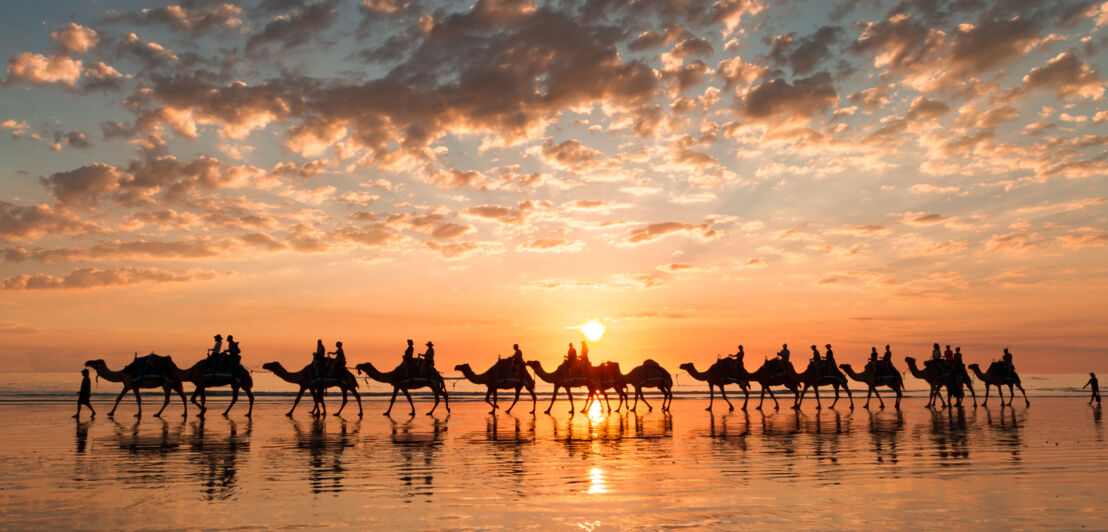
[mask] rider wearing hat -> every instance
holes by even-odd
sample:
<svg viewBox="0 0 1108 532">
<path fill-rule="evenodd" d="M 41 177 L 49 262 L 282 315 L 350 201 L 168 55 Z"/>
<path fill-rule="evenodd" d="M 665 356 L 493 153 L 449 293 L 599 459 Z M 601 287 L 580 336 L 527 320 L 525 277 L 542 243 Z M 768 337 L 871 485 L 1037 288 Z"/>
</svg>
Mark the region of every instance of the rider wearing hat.
<svg viewBox="0 0 1108 532">
<path fill-rule="evenodd" d="M 217 334 L 213 336 L 215 341 L 213 348 L 208 351 L 208 357 L 216 356 L 222 353 L 222 338 L 221 334 Z"/>
</svg>

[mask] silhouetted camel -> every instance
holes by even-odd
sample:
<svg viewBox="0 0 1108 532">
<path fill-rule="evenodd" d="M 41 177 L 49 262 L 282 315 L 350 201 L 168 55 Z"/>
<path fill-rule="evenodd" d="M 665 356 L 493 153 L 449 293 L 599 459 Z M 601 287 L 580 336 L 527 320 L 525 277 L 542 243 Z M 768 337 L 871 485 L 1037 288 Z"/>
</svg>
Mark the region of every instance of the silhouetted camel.
<svg viewBox="0 0 1108 532">
<path fill-rule="evenodd" d="M 371 363 L 367 362 L 356 366 L 356 370 L 360 373 L 364 373 L 374 380 L 390 385 L 394 388 L 389 407 L 383 415 L 389 416 L 399 390 L 404 392 L 411 408 L 411 416 L 415 415 L 414 404 L 408 390 L 428 387 L 434 394 L 435 403 L 427 415 L 432 415 L 440 402 L 440 393 L 445 403 L 446 410 L 450 413 L 449 401 L 442 376 L 435 370 L 432 375 L 410 375 L 403 367 L 403 363 L 395 369 L 387 373 L 381 373 Z"/>
<path fill-rule="evenodd" d="M 925 365 L 924 369 L 920 370 L 917 365 L 916 359 L 912 357 L 906 357 L 905 359 L 912 375 L 919 379 L 926 381 L 930 387 L 929 401 L 925 407 L 932 408 L 936 397 L 939 401 L 944 409 L 947 406 L 942 396 L 941 391 L 942 387 L 948 385 L 948 376 L 942 372 L 935 364 Z"/>
<path fill-rule="evenodd" d="M 714 388 L 719 387 L 723 400 L 728 404 L 730 412 L 735 409 L 727 397 L 724 386 L 728 384 L 738 384 L 745 395 L 742 410 L 746 409 L 749 399 L 750 377 L 743 366 L 742 361 L 725 358 L 718 360 L 709 367 L 707 371 L 701 372 L 696 369 L 693 363 L 685 363 L 678 366 L 696 380 L 708 382 L 710 393 L 710 405 L 704 410 L 712 412 L 714 401 Z"/>
<path fill-rule="evenodd" d="M 801 382 L 791 363 L 776 359 L 770 359 L 754 372 L 749 374 L 750 381 L 759 382 L 762 387 L 759 404 L 756 408 L 761 411 L 767 390 L 775 403 L 775 409 L 779 409 L 779 405 L 770 386 L 784 386 L 794 393 L 794 408 L 799 400 L 799 390 Z"/>
<path fill-rule="evenodd" d="M 846 393 L 850 401 L 850 408 L 854 409 L 852 394 L 848 387 L 845 375 L 836 367 L 832 367 L 830 372 L 821 371 L 815 361 L 811 361 L 805 371 L 797 374 L 797 381 L 803 384 L 803 388 L 793 407 L 800 408 L 806 392 L 809 388 L 813 389 L 817 402 L 817 409 L 822 409 L 819 394 L 819 386 L 832 385 L 836 396 L 830 408 L 835 407 L 839 399 L 839 392 L 840 386 Z M 792 364 L 787 364 L 788 368 L 792 368 Z"/>
<path fill-rule="evenodd" d="M 587 368 L 589 395 L 581 412 L 586 413 L 594 400 L 600 395 L 604 398 L 608 413 L 612 412 L 607 391 L 614 388 L 620 400 L 615 411 L 619 411 L 627 400 L 626 386 L 622 378 L 622 374 L 618 363 L 609 361 Z"/>
<path fill-rule="evenodd" d="M 537 398 L 534 391 L 535 383 L 533 378 L 524 368 L 523 375 L 517 375 L 511 359 L 500 359 L 490 369 L 479 375 L 474 373 L 469 364 L 462 364 L 455 366 L 455 370 L 460 371 L 466 379 L 476 384 L 485 385 L 487 389 L 485 400 L 492 408 L 489 414 L 494 414 L 498 406 L 497 390 L 515 390 L 515 399 L 505 412 L 509 414 L 517 403 L 522 389 L 526 388 L 532 397 L 533 407 L 530 413 L 534 415 L 537 404 Z M 493 399 L 490 403 L 490 394 Z"/>
<path fill-rule="evenodd" d="M 976 396 L 972 381 L 965 364 L 957 359 L 952 364 L 952 370 L 956 379 L 970 391 L 974 407 L 977 407 Z M 947 385 L 948 390 L 947 399 L 949 404 L 954 393 L 949 382 Z M 964 394 L 959 393 L 957 397 L 958 406 L 962 405 Z"/>
<path fill-rule="evenodd" d="M 129 371 L 113 371 L 108 369 L 104 360 L 97 359 L 86 361 L 85 366 L 92 368 L 99 377 L 111 382 L 118 382 L 123 384 L 123 388 L 118 396 L 112 409 L 107 415 L 112 417 L 124 395 L 129 391 L 133 391 L 138 407 L 138 412 L 134 415 L 139 418 L 142 413 L 142 405 L 139 390 L 144 389 L 160 388 L 164 390 L 165 398 L 161 408 L 154 416 L 159 417 L 169 403 L 170 397 L 170 390 L 176 391 L 181 398 L 184 410 L 183 415 L 187 417 L 187 401 L 181 383 L 172 379 L 162 371 L 155 373 L 149 372 L 141 376 L 140 380 L 136 383 Z M 153 357 L 161 357 L 158 355 L 152 354 L 142 357 L 137 357 L 131 364 L 145 364 L 148 369 L 155 369 L 158 367 L 151 364 Z"/>
<path fill-rule="evenodd" d="M 353 394 L 358 403 L 359 411 L 358 416 L 362 417 L 363 413 L 356 377 L 344 367 L 340 376 L 327 375 L 320 377 L 311 364 L 296 372 L 289 372 L 278 362 L 270 362 L 263 364 L 262 368 L 270 371 L 283 380 L 300 386 L 299 390 L 292 407 L 285 415 L 290 417 L 300 401 L 305 390 L 310 390 L 314 403 L 321 413 L 325 416 L 326 410 L 324 398 L 324 389 L 332 387 L 339 387 L 342 393 L 342 403 L 339 409 L 334 415 L 339 416 L 348 402 L 348 391 Z"/>
<path fill-rule="evenodd" d="M 849 377 L 857 381 L 867 384 L 868 388 L 866 402 L 863 408 L 868 408 L 870 403 L 871 395 L 875 395 L 878 399 L 882 409 L 886 406 L 876 389 L 877 386 L 886 386 L 893 390 L 896 394 L 895 408 L 899 409 L 901 400 L 903 395 L 903 380 L 901 374 L 894 368 L 892 372 L 878 376 L 874 375 L 872 370 L 869 366 L 861 373 L 854 371 L 851 365 L 846 363 L 838 365 Z"/>
<path fill-rule="evenodd" d="M 189 368 L 183 370 L 177 366 L 170 356 L 164 356 L 157 359 L 154 363 L 159 367 L 171 378 L 179 382 L 191 382 L 195 388 L 190 400 L 200 409 L 199 417 L 206 413 L 206 387 L 232 386 L 232 399 L 223 414 L 226 416 L 237 401 L 240 387 L 247 394 L 249 401 L 249 408 L 246 416 L 251 417 L 254 398 L 252 391 L 252 379 L 250 373 L 238 363 L 231 374 L 214 370 L 223 368 L 217 368 L 205 369 L 207 361 L 202 359 Z M 201 400 L 197 402 L 198 395 Z"/>
<path fill-rule="evenodd" d="M 537 378 L 554 385 L 554 389 L 551 400 L 550 405 L 544 413 L 549 414 L 555 401 L 560 388 L 564 388 L 569 398 L 571 407 L 569 413 L 575 413 L 571 388 L 576 387 L 589 387 L 588 374 L 573 374 L 571 377 L 571 370 L 568 362 L 564 362 L 552 373 L 546 372 L 539 361 L 526 361 L 526 365 L 534 370 Z"/>
<path fill-rule="evenodd" d="M 662 412 L 668 412 L 672 401 L 672 376 L 654 360 L 648 358 L 641 365 L 634 368 L 627 374 L 621 375 L 625 384 L 634 387 L 635 393 L 635 404 L 628 410 L 636 412 L 638 400 L 641 398 L 651 412 L 653 409 L 643 394 L 642 389 L 654 387 L 659 389 L 663 395 Z"/>
<path fill-rule="evenodd" d="M 989 386 L 996 386 L 1003 407 L 1004 403 L 1001 385 L 1008 385 L 1010 392 L 1010 398 L 1008 404 L 1010 406 L 1014 398 L 1014 392 L 1013 387 L 1019 388 L 1025 400 L 1026 407 L 1030 405 L 1026 393 L 1021 384 L 1020 378 L 1014 370 L 1007 374 L 1001 374 L 994 362 L 986 373 L 982 373 L 978 364 L 971 364 L 967 367 L 973 371 L 977 378 L 985 384 L 986 392 L 982 405 L 987 407 L 987 402 L 989 395 Z"/>
</svg>

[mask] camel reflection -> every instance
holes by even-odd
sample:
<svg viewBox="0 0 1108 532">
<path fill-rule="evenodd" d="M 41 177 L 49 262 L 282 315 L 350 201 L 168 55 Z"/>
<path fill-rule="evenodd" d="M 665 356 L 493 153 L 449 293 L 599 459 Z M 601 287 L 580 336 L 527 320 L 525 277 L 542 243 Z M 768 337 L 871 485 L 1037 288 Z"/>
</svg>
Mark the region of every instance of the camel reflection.
<svg viewBox="0 0 1108 532">
<path fill-rule="evenodd" d="M 903 413 L 899 408 L 892 411 L 869 411 L 869 431 L 877 463 L 888 464 L 899 464 L 899 436 L 905 425 Z"/>
<path fill-rule="evenodd" d="M 525 452 L 529 444 L 534 442 L 536 434 L 535 417 L 528 417 L 524 420 L 514 416 L 503 420 L 498 416 L 493 415 L 486 418 L 485 442 L 492 444 L 489 451 L 493 456 L 492 469 L 493 475 L 513 478 L 517 483 L 523 481 L 526 471 L 526 459 Z"/>
<path fill-rule="evenodd" d="M 214 433 L 210 433 L 205 430 L 205 418 L 201 417 L 191 423 L 192 432 L 188 439 L 191 461 L 199 466 L 204 498 L 210 500 L 224 500 L 234 497 L 238 478 L 237 472 L 240 454 L 249 453 L 250 441 L 252 430 L 252 418 L 248 418 L 244 425 L 240 429 L 239 422 L 229 418 L 227 431 L 220 429 Z"/>
<path fill-rule="evenodd" d="M 851 427 L 849 414 L 845 423 L 842 414 L 836 410 L 818 411 L 813 418 L 804 417 L 805 432 L 814 435 L 814 453 L 818 463 L 828 465 L 838 465 L 842 445 L 842 435 L 850 433 Z"/>
<path fill-rule="evenodd" d="M 329 420 L 323 416 L 317 416 L 312 419 L 309 430 L 305 430 L 299 421 L 293 418 L 289 418 L 295 433 L 296 447 L 307 452 L 309 459 L 309 467 L 308 478 L 312 494 L 343 492 L 346 472 L 342 457 L 344 450 L 355 445 L 355 438 L 360 428 L 360 418 L 352 424 L 342 418 L 333 418 Z M 339 423 L 339 433 L 328 433 L 326 425 L 328 421 Z"/>
<path fill-rule="evenodd" d="M 964 408 L 949 408 L 941 410 L 930 410 L 931 423 L 930 428 L 930 434 L 937 456 L 944 460 L 957 460 L 964 461 L 969 459 L 968 427 Z M 967 465 L 969 462 L 961 462 Z"/>
<path fill-rule="evenodd" d="M 88 433 L 90 421 L 82 421 L 78 419 L 76 422 L 76 453 L 79 455 L 85 453 L 87 446 Z"/>
<path fill-rule="evenodd" d="M 1021 461 L 1021 450 L 1023 446 L 1021 425 L 1026 414 L 1026 409 L 1017 415 L 1016 408 L 1009 406 L 1002 406 L 998 415 L 993 413 L 993 409 L 985 408 L 987 426 L 996 437 L 998 446 L 1010 452 L 1013 462 Z"/>
<path fill-rule="evenodd" d="M 431 497 L 434 492 L 434 473 L 436 469 L 436 455 L 444 443 L 450 417 L 449 413 L 444 419 L 431 418 L 431 432 L 414 430 L 416 422 L 410 419 L 402 422 L 390 419 L 392 447 L 400 456 L 398 467 L 398 477 L 401 483 L 400 494 L 409 498 L 418 496 Z"/>
</svg>

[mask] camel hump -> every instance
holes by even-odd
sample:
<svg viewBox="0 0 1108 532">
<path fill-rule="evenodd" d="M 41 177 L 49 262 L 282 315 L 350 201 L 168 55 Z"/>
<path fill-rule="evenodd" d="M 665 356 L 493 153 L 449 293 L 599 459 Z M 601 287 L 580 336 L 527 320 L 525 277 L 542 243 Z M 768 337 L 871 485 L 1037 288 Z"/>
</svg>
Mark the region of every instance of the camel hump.
<svg viewBox="0 0 1108 532">
<path fill-rule="evenodd" d="M 659 367 L 660 369 L 660 364 L 655 361 L 656 360 L 650 359 L 645 359 L 642 364 L 643 366 L 654 367 Z"/>
</svg>

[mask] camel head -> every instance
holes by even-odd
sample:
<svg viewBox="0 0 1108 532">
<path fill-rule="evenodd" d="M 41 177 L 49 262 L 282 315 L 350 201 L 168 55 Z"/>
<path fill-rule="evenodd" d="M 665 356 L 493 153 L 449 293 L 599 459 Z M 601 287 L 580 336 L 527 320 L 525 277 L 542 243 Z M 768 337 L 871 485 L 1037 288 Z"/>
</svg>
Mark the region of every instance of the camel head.
<svg viewBox="0 0 1108 532">
<path fill-rule="evenodd" d="M 368 374 L 368 368 L 373 365 L 367 362 L 366 363 L 358 364 L 354 367 L 359 375 L 364 373 Z"/>
<path fill-rule="evenodd" d="M 679 368 L 686 371 L 686 372 L 690 372 L 695 371 L 694 364 L 690 362 L 689 363 L 685 363 L 680 365 Z"/>
<path fill-rule="evenodd" d="M 264 369 L 272 372 L 276 372 L 282 365 L 278 362 L 267 362 L 262 365 L 263 370 Z"/>
<path fill-rule="evenodd" d="M 85 362 L 84 367 L 90 367 L 95 369 L 100 368 L 106 368 L 106 362 L 102 359 L 97 359 L 93 360 L 89 360 Z"/>
<path fill-rule="evenodd" d="M 459 364 L 454 367 L 455 371 L 463 372 L 470 369 L 470 365 L 467 363 L 463 364 Z"/>
<path fill-rule="evenodd" d="M 852 370 L 852 366 L 848 363 L 842 363 L 844 364 L 839 364 L 839 368 L 845 371 L 850 371 Z"/>
<path fill-rule="evenodd" d="M 975 363 L 971 363 L 966 367 L 977 372 L 980 372 L 980 368 L 979 364 Z"/>
<path fill-rule="evenodd" d="M 916 363 L 916 359 L 913 357 L 908 356 L 910 357 L 905 357 L 905 361 L 909 364 L 914 364 Z"/>
<path fill-rule="evenodd" d="M 539 361 L 535 360 L 525 361 L 525 365 L 532 368 L 537 370 L 537 369 L 541 368 L 541 365 Z"/>
</svg>

